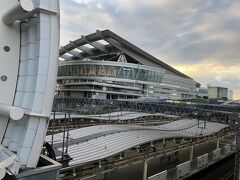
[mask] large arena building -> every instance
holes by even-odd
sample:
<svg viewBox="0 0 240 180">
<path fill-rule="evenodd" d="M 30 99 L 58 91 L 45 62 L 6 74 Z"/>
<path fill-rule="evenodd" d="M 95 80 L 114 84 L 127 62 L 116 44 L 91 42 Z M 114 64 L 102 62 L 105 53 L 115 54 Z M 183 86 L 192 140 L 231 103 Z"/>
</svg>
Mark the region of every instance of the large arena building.
<svg viewBox="0 0 240 180">
<path fill-rule="evenodd" d="M 58 81 L 62 86 L 62 91 L 64 96 L 84 98 L 119 99 L 172 99 L 195 98 L 197 93 L 197 88 L 199 84 L 191 78 L 168 65 L 137 47 L 109 30 L 104 30 L 102 31 L 97 31 L 94 33 L 80 38 L 71 42 L 60 49 L 60 59 L 58 75 Z"/>
</svg>

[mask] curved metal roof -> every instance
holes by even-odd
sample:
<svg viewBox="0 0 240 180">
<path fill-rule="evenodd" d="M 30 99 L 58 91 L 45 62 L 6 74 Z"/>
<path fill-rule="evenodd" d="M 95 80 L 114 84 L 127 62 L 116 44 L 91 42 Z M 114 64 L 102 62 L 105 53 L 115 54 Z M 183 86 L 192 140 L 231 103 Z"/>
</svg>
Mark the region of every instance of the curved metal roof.
<svg viewBox="0 0 240 180">
<path fill-rule="evenodd" d="M 212 122 L 207 122 L 205 129 L 198 128 L 198 121 L 193 119 L 183 119 L 166 124 L 158 126 L 148 126 L 126 125 L 107 125 L 95 126 L 77 129 L 69 132 L 70 135 L 68 153 L 73 159 L 70 163 L 70 165 L 79 165 L 97 161 L 105 158 L 122 152 L 133 147 L 153 141 L 161 139 L 167 139 L 177 137 L 183 137 L 192 138 L 202 136 L 207 136 L 215 133 L 229 126 L 223 124 Z M 54 147 L 59 153 L 62 148 L 62 133 L 54 135 Z M 51 136 L 47 136 L 46 141 L 51 141 Z"/>
<path fill-rule="evenodd" d="M 101 31 L 97 30 L 96 32 L 80 38 L 74 41 L 72 41 L 68 44 L 62 47 L 61 47 L 59 55 L 63 58 L 67 60 L 79 59 L 79 58 L 88 56 L 92 56 L 102 54 L 110 54 L 113 52 L 123 52 L 128 55 L 142 64 L 151 66 L 156 67 L 160 67 L 165 69 L 172 73 L 182 77 L 191 79 L 193 79 L 188 76 L 182 73 L 165 63 L 144 51 L 116 34 L 109 30 L 105 30 Z M 105 44 L 105 45 L 97 41 L 102 40 L 103 40 L 110 44 Z M 90 48 L 85 45 L 90 45 L 94 48 Z M 81 52 L 80 52 L 73 49 L 77 49 L 83 51 Z M 67 56 L 66 53 L 72 54 L 70 55 L 72 56 Z"/>
<path fill-rule="evenodd" d="M 115 112 L 103 114 L 91 115 L 85 115 L 75 114 L 71 114 L 70 118 L 72 119 L 79 118 L 91 119 L 100 120 L 104 120 L 109 121 L 107 120 L 116 121 L 120 120 L 122 121 L 126 121 L 132 119 L 141 118 L 139 117 L 157 116 L 162 117 L 175 119 L 180 118 L 180 116 L 170 115 L 171 114 L 155 113 L 135 112 L 127 111 L 126 111 L 118 111 L 120 112 Z M 55 115 L 55 119 L 63 119 L 65 118 L 65 114 L 64 113 L 60 113 Z M 51 119 L 53 119 L 53 114 L 52 112 Z"/>
</svg>

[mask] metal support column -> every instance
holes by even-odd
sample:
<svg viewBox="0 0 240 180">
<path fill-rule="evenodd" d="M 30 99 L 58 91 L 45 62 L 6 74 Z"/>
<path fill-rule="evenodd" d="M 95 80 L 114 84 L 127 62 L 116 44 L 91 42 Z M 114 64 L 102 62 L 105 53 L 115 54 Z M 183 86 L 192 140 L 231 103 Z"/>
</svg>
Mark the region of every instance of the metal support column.
<svg viewBox="0 0 240 180">
<path fill-rule="evenodd" d="M 216 145 L 216 149 L 218 149 L 220 146 L 220 139 L 218 137 Z"/>
<path fill-rule="evenodd" d="M 56 121 L 56 111 L 54 111 L 53 114 L 52 127 L 51 126 L 52 130 L 52 134 L 51 141 L 51 145 L 53 148 L 54 139 L 54 135 L 55 131 L 54 133 L 55 128 L 54 130 L 54 125 Z"/>
<path fill-rule="evenodd" d="M 193 159 L 194 150 L 194 146 L 191 146 L 190 149 L 190 161 L 194 160 Z"/>
<path fill-rule="evenodd" d="M 143 180 L 147 180 L 147 174 L 148 164 L 148 160 L 144 160 L 143 174 Z"/>
<path fill-rule="evenodd" d="M 70 121 L 71 117 L 69 112 L 68 115 L 68 117 L 66 126 L 67 130 L 66 144 L 65 154 L 67 155 L 68 153 L 68 148 L 69 144 L 68 146 L 69 141 L 69 137 L 70 125 Z"/>
<path fill-rule="evenodd" d="M 64 152 L 65 148 L 65 144 L 66 132 L 66 124 L 67 114 L 65 113 L 64 117 L 63 130 L 63 137 L 62 150 L 62 157 L 61 157 L 63 162 L 64 159 L 64 155 L 65 153 Z"/>
</svg>

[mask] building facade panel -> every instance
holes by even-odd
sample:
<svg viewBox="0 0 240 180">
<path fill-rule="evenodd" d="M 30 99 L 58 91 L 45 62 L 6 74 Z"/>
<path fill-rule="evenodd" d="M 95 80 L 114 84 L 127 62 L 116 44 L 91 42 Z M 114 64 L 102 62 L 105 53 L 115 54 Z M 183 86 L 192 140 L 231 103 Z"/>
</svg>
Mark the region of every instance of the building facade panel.
<svg viewBox="0 0 240 180">
<path fill-rule="evenodd" d="M 227 100 L 228 98 L 228 88 L 223 87 L 211 86 L 213 87 L 208 87 L 208 95 L 209 99 L 218 99 Z"/>
</svg>

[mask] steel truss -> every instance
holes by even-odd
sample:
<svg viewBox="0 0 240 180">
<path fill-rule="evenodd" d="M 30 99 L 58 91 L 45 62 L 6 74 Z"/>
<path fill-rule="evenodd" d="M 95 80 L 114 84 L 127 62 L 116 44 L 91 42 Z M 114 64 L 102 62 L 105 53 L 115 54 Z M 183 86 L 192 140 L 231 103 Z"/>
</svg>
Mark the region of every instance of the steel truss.
<svg viewBox="0 0 240 180">
<path fill-rule="evenodd" d="M 175 115 L 183 117 L 193 118 L 206 121 L 215 121 L 229 124 L 229 118 L 234 114 L 232 113 L 240 112 L 240 106 L 227 106 L 215 105 L 193 104 L 180 104 L 157 102 L 152 102 L 119 100 L 101 99 L 91 99 L 69 98 L 55 98 L 53 107 L 53 111 L 68 112 L 80 112 L 84 109 L 88 111 L 84 113 L 95 114 L 100 110 L 105 110 L 106 112 L 121 111 L 134 111 L 139 112 L 158 113 L 162 113 Z"/>
</svg>

